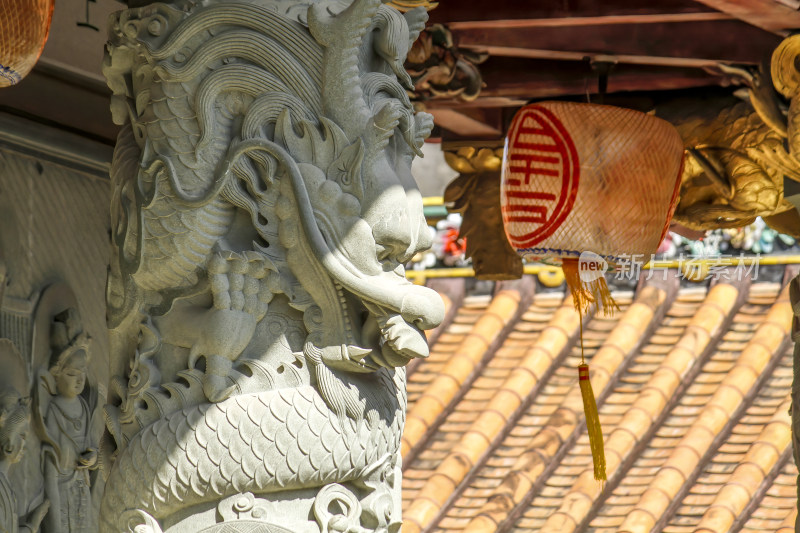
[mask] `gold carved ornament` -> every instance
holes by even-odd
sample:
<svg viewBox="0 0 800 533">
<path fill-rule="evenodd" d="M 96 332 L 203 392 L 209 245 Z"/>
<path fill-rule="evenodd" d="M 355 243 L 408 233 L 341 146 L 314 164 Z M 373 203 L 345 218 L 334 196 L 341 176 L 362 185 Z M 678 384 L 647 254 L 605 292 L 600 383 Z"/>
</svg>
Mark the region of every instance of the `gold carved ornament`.
<svg viewBox="0 0 800 533">
<path fill-rule="evenodd" d="M 792 36 L 783 41 L 773 53 L 769 68 L 756 73 L 725 66 L 719 67 L 725 72 L 742 78 L 748 86 L 750 104 L 742 102 L 708 114 L 701 110 L 687 117 L 664 117 L 675 123 L 684 140 L 687 153 L 680 194 L 680 201 L 674 217 L 676 222 L 695 230 L 742 227 L 751 224 L 760 215 L 772 228 L 800 238 L 800 215 L 784 194 L 784 179 L 800 181 L 800 119 L 798 115 L 800 78 L 795 61 L 800 55 L 800 37 Z M 781 95 L 789 101 L 788 110 L 780 99 Z"/>
<path fill-rule="evenodd" d="M 510 246 L 503 230 L 500 202 L 500 181 L 499 176 L 502 163 L 503 148 L 478 148 L 469 146 L 456 149 L 451 151 L 445 150 L 445 159 L 449 166 L 461 174 L 446 187 L 444 199 L 449 211 L 462 214 L 463 218 L 459 236 L 467 241 L 465 256 L 472 259 L 472 265 L 478 278 L 488 280 L 502 280 L 517 279 L 522 276 L 523 268 L 521 259 Z"/>
</svg>

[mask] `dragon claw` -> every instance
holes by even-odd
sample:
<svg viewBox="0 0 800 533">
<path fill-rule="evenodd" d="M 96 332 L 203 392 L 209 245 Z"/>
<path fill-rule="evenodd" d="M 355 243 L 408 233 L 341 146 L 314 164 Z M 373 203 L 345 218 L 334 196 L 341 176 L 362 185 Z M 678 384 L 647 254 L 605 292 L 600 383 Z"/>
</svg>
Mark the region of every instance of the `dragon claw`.
<svg viewBox="0 0 800 533">
<path fill-rule="evenodd" d="M 235 385 L 229 385 L 230 381 L 227 377 L 206 374 L 203 378 L 203 389 L 204 393 L 210 402 L 214 403 L 218 403 L 225 400 L 231 396 L 235 389 Z"/>
<path fill-rule="evenodd" d="M 217 355 L 206 355 L 206 369 L 205 374 L 202 379 L 204 393 L 210 402 L 215 403 L 221 402 L 231 396 L 236 387 L 232 382 L 230 375 L 232 371 L 232 361 L 224 357 Z"/>
</svg>

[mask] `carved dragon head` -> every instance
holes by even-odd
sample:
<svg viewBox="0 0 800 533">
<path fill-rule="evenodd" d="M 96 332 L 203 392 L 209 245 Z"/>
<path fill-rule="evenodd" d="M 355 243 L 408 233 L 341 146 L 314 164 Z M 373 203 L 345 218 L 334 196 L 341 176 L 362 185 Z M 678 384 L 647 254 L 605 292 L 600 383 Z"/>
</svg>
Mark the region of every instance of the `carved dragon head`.
<svg viewBox="0 0 800 533">
<path fill-rule="evenodd" d="M 410 171 L 412 161 L 433 126 L 431 115 L 414 112 L 406 91 L 411 82 L 402 65 L 427 16 L 423 7 L 402 14 L 378 0 L 328 1 L 312 3 L 243 1 L 188 3 L 184 6 L 155 5 L 123 12 L 112 33 L 113 44 L 104 69 L 114 94 L 112 110 L 118 122 L 130 122 L 138 148 L 139 167 L 135 179 L 116 183 L 117 196 L 133 205 L 124 209 L 124 228 L 117 228 L 120 263 L 117 285 L 141 292 L 159 292 L 163 298 L 179 296 L 169 282 L 148 273 L 142 250 L 147 244 L 151 221 L 166 212 L 195 213 L 221 199 L 244 215 L 218 216 L 225 227 L 203 229 L 211 244 L 198 237 L 187 245 L 192 252 L 181 252 L 180 241 L 170 255 L 190 264 L 179 278 L 188 287 L 207 272 L 210 258 L 221 251 L 259 253 L 268 275 L 257 276 L 272 294 L 285 293 L 293 306 L 305 313 L 308 353 L 335 369 L 362 372 L 405 365 L 411 358 L 428 356 L 423 330 L 434 327 L 443 319 L 443 304 L 435 292 L 406 281 L 402 264 L 431 244 L 419 193 Z M 154 298 L 139 296 L 139 309 Z"/>
</svg>

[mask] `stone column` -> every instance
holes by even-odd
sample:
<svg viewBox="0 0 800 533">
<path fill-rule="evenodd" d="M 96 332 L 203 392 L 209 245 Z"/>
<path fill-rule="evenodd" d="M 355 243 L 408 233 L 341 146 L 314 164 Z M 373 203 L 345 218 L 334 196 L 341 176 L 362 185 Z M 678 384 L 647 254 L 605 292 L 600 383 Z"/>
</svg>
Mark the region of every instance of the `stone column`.
<svg viewBox="0 0 800 533">
<path fill-rule="evenodd" d="M 402 264 L 430 245 L 420 197 L 409 168 L 433 124 L 429 114 L 414 113 L 407 94 L 411 81 L 402 64 L 428 16 L 422 7 L 402 12 L 377 0 L 303 2 L 291 0 L 177 1 L 124 10 L 112 22 L 104 71 L 113 92 L 112 113 L 122 127 L 112 165 L 112 258 L 107 294 L 113 380 L 106 409 L 107 435 L 101 454 L 107 478 L 100 514 L 100 531 L 157 532 L 273 531 L 294 533 L 400 531 L 400 441 L 405 415 L 405 364 L 429 353 L 422 330 L 437 326 L 444 315 L 437 293 L 406 281 Z"/>
</svg>

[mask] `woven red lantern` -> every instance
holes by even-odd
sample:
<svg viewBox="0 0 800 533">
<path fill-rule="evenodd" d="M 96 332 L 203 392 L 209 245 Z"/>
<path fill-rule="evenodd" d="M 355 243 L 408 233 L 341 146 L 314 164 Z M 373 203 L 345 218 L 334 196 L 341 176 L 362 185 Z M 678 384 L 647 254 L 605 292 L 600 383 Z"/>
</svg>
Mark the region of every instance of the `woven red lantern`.
<svg viewBox="0 0 800 533">
<path fill-rule="evenodd" d="M 1 0 L 0 5 L 0 87 L 6 87 L 14 85 L 23 79 L 31 70 L 40 56 L 48 37 L 54 4 L 54 0 Z"/>
<path fill-rule="evenodd" d="M 523 107 L 513 119 L 506 142 L 501 202 L 505 229 L 511 245 L 526 259 L 556 264 L 579 257 L 582 252 L 593 252 L 614 264 L 622 256 L 654 253 L 663 239 L 676 205 L 683 157 L 683 143 L 676 129 L 666 121 L 637 111 L 609 106 L 563 102 L 546 102 Z"/>
<path fill-rule="evenodd" d="M 636 111 L 608 106 L 562 102 L 547 102 L 525 106 L 514 117 L 506 140 L 501 191 L 503 222 L 510 244 L 523 258 L 562 266 L 576 307 L 582 315 L 595 302 L 607 312 L 616 308 L 601 271 L 590 271 L 606 261 L 613 264 L 627 258 L 649 259 L 664 238 L 677 203 L 684 152 L 683 143 L 676 129 L 664 120 Z M 602 437 L 587 366 L 582 358 L 579 376 L 597 479 L 605 479 Z M 588 254 L 596 260 L 584 261 Z"/>
</svg>

